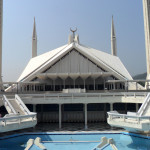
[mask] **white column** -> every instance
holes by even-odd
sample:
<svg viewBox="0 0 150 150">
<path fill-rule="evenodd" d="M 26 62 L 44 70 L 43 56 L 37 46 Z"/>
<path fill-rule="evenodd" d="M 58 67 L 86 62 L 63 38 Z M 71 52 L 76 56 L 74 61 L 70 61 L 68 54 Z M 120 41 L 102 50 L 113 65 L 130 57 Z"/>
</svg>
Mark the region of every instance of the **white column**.
<svg viewBox="0 0 150 150">
<path fill-rule="evenodd" d="M 110 111 L 113 111 L 113 103 L 110 103 Z"/>
<path fill-rule="evenodd" d="M 61 129 L 62 125 L 62 115 L 61 106 L 63 105 L 59 104 L 59 129 Z"/>
<path fill-rule="evenodd" d="M 87 104 L 84 104 L 84 111 L 85 123 L 85 129 L 87 129 L 88 128 L 87 123 Z"/>
</svg>

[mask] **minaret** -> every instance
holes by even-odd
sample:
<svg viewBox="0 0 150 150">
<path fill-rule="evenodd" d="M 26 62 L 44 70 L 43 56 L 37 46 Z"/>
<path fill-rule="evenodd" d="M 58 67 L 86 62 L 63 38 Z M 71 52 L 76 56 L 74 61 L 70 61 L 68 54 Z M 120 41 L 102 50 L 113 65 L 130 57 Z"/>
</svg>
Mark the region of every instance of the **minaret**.
<svg viewBox="0 0 150 150">
<path fill-rule="evenodd" d="M 32 58 L 37 56 L 37 36 L 36 29 L 35 16 L 34 18 L 34 22 L 33 29 L 32 42 Z"/>
<path fill-rule="evenodd" d="M 2 38 L 3 24 L 3 0 L 0 0 L 0 82 L 2 82 Z"/>
<path fill-rule="evenodd" d="M 112 55 L 117 56 L 117 48 L 116 39 L 116 35 L 114 25 L 113 17 L 112 15 L 112 19 L 111 32 L 111 49 Z"/>
<path fill-rule="evenodd" d="M 150 79 L 150 0 L 143 0 L 143 7 L 144 21 L 145 35 L 145 40 L 146 54 L 147 71 L 147 79 Z"/>
</svg>

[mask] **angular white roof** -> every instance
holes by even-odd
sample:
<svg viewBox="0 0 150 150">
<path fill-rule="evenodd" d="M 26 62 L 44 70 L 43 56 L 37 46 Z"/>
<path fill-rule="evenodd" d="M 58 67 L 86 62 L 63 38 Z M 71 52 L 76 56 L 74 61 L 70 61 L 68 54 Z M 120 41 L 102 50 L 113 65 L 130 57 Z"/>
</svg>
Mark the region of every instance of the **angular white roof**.
<svg viewBox="0 0 150 150">
<path fill-rule="evenodd" d="M 125 77 L 128 80 L 132 80 L 132 77 L 131 76 L 123 64 L 119 58 L 120 57 L 114 56 L 113 55 L 103 52 L 102 51 L 87 47 L 79 45 L 78 44 L 79 49 L 81 49 L 86 52 L 89 53 L 90 56 L 92 53 L 93 57 L 94 57 L 98 59 L 100 61 L 98 62 L 103 62 L 105 65 L 109 67 L 113 70 L 117 72 L 121 75 Z"/>
<path fill-rule="evenodd" d="M 18 80 L 19 81 L 20 81 L 31 73 L 42 65 L 58 53 L 59 53 L 59 51 L 63 49 L 68 45 L 65 45 L 60 47 L 56 49 L 55 49 L 43 54 L 33 58 L 31 58 L 29 62 L 21 75 Z"/>
<path fill-rule="evenodd" d="M 103 68 L 107 71 L 111 72 L 115 75 L 121 80 L 132 80 L 132 78 L 131 76 L 119 58 L 110 54 L 108 54 L 99 50 L 94 49 L 89 47 L 84 46 L 80 44 L 73 42 L 73 43 L 65 45 L 56 49 L 52 50 L 48 52 L 38 56 L 31 59 L 22 73 L 18 80 L 18 82 L 29 81 L 35 77 L 36 77 L 36 74 L 40 73 L 43 71 L 62 57 L 71 50 L 74 49 L 75 49 L 97 64 L 97 65 L 102 67 Z"/>
</svg>

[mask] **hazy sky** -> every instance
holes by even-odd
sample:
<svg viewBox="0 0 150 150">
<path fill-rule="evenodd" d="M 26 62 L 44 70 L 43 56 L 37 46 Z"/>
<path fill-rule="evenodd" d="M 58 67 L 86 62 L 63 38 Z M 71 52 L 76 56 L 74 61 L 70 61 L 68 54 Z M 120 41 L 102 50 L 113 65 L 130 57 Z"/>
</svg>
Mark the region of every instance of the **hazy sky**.
<svg viewBox="0 0 150 150">
<path fill-rule="evenodd" d="M 70 33 L 70 27 L 77 27 L 78 29 L 77 33 L 78 33 L 80 38 L 80 42 L 85 45 L 89 46 L 108 53 L 111 53 L 111 45 L 110 41 L 111 29 L 111 20 L 112 14 L 114 17 L 114 22 L 116 31 L 117 39 L 117 43 L 118 55 L 128 70 L 131 75 L 142 73 L 146 71 L 146 64 L 144 30 L 143 13 L 142 0 L 4 0 L 3 37 L 3 81 L 16 81 L 19 76 L 27 64 L 31 57 L 32 44 L 32 40 L 33 20 L 35 15 L 36 21 L 38 40 L 38 54 L 41 54 L 66 44 L 68 40 L 68 36 Z"/>
</svg>

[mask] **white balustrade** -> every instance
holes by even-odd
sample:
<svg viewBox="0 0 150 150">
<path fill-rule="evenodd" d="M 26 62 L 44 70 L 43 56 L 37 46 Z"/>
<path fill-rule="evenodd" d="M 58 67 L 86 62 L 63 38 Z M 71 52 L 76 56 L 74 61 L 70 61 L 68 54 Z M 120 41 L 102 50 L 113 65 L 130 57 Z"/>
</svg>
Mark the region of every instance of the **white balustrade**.
<svg viewBox="0 0 150 150">
<path fill-rule="evenodd" d="M 32 121 L 36 120 L 36 113 L 32 113 L 31 115 L 22 115 L 21 117 L 21 115 L 13 117 L 12 116 L 10 117 L 6 117 L 0 118 L 0 125 L 3 125 L 4 122 L 4 126 L 5 126 L 9 124 L 15 123 L 19 123 L 19 124 L 27 120 L 24 119 L 27 119 Z"/>
</svg>

